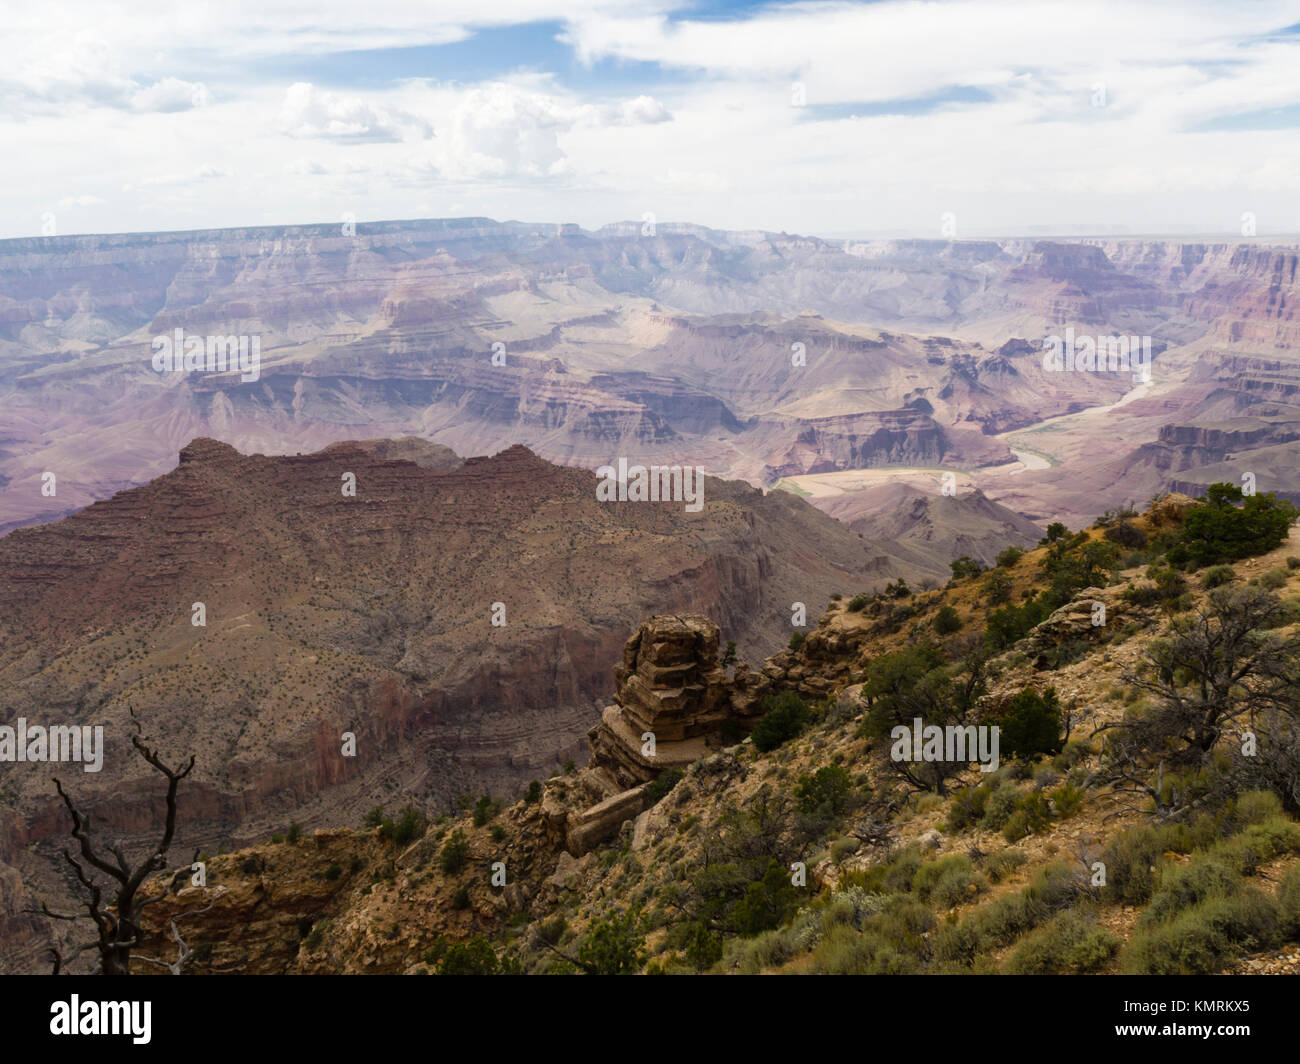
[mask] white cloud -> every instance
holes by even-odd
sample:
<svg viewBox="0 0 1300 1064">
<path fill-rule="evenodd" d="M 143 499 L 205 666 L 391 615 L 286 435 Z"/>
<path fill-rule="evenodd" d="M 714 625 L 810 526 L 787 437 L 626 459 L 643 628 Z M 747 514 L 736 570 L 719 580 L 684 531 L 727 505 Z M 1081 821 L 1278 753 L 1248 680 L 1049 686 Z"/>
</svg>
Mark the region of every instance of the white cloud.
<svg viewBox="0 0 1300 1064">
<path fill-rule="evenodd" d="M 280 115 L 281 126 L 290 137 L 321 138 L 345 141 L 399 141 L 412 137 L 423 139 L 433 136 L 433 128 L 425 119 L 403 111 L 373 106 L 358 96 L 348 96 L 317 89 L 311 83 L 299 82 L 292 85 L 286 92 Z"/>
<path fill-rule="evenodd" d="M 549 97 L 500 83 L 473 90 L 465 95 L 453 112 L 448 137 L 448 147 L 442 158 L 442 169 L 453 178 L 480 176 L 553 176 L 564 171 L 564 154 L 559 145 L 559 134 L 574 125 L 575 117 Z"/>
<path fill-rule="evenodd" d="M 565 137 L 574 131 L 625 128 L 668 121 L 672 117 L 664 105 L 649 95 L 612 103 L 584 104 L 569 94 L 556 91 L 548 78 L 523 77 L 517 80 L 492 82 L 465 90 L 428 85 L 431 103 L 443 116 L 444 136 L 430 155 L 411 162 L 402 178 L 418 184 L 436 176 L 459 182 L 478 178 L 540 180 L 569 176 L 573 171 L 565 150 Z"/>
<path fill-rule="evenodd" d="M 202 82 L 190 82 L 171 77 L 167 77 L 147 87 L 136 91 L 131 95 L 131 105 L 135 110 L 164 113 L 174 113 L 208 105 L 211 101 L 209 90 Z"/>
<path fill-rule="evenodd" d="M 1300 0 L 1225 5 L 1207 0 L 1132 4 L 1129 0 L 776 2 L 720 20 L 662 17 L 666 5 L 610 0 L 482 0 L 468 9 L 380 0 L 363 6 L 341 0 L 225 0 L 221 6 L 176 5 L 158 0 L 52 0 L 58 20 L 37 4 L 16 10 L 6 23 L 7 64 L 0 72 L 0 148 L 25 164 L 0 177 L 0 236 L 39 232 L 40 211 L 87 196 L 111 202 L 85 205 L 77 225 L 117 230 L 263 221 L 406 216 L 413 201 L 439 210 L 595 225 L 652 212 L 661 220 L 795 231 L 902 229 L 938 235 L 940 214 L 952 211 L 963 234 L 1090 222 L 1150 232 L 1188 225 L 1231 232 L 1243 210 L 1258 212 L 1262 232 L 1300 228 L 1300 140 L 1293 129 L 1235 131 L 1215 127 L 1245 113 L 1300 105 L 1300 35 L 1268 36 L 1300 21 Z M 484 47 L 481 72 L 452 83 L 434 65 L 425 78 L 383 81 L 379 58 L 361 87 L 338 88 L 324 54 L 464 39 L 478 28 L 557 19 L 580 59 L 596 63 L 577 89 L 565 85 L 567 71 L 512 73 Z M 988 99 L 909 108 L 897 101 L 941 99 L 955 88 L 977 87 Z M 627 90 L 623 61 L 658 64 L 643 86 Z M 805 86 L 807 107 L 790 106 L 794 81 Z M 1105 107 L 1091 106 L 1096 85 L 1105 88 Z"/>
<path fill-rule="evenodd" d="M 282 171 L 287 175 L 300 177 L 323 175 L 329 173 L 329 169 L 322 164 L 314 160 L 306 158 L 297 158 L 285 164 Z"/>
<path fill-rule="evenodd" d="M 30 43 L 6 72 L 0 72 L 0 97 L 13 115 L 57 115 L 81 108 L 131 109 L 140 112 L 172 113 L 206 105 L 211 97 L 206 85 L 169 76 L 158 80 L 124 74 L 122 59 L 114 47 L 94 31 L 82 30 L 71 38 L 53 35 Z"/>
<path fill-rule="evenodd" d="M 641 95 L 634 99 L 584 109 L 584 117 L 598 125 L 629 126 L 645 124 L 655 124 L 672 120 L 672 116 L 663 103 L 648 95 Z"/>
<path fill-rule="evenodd" d="M 82 30 L 72 37 L 47 34 L 30 42 L 28 48 L 11 55 L 4 71 L 0 73 L 0 96 L 11 111 L 24 114 L 56 113 L 71 104 L 126 107 L 136 86 L 131 79 L 123 75 L 117 54 L 105 40 L 92 31 Z"/>
<path fill-rule="evenodd" d="M 221 178 L 227 178 L 232 176 L 229 170 L 210 164 L 204 164 L 191 171 L 182 173 L 168 173 L 145 176 L 140 182 L 141 187 L 181 187 Z M 132 186 L 127 186 L 126 190 L 130 190 Z"/>
</svg>

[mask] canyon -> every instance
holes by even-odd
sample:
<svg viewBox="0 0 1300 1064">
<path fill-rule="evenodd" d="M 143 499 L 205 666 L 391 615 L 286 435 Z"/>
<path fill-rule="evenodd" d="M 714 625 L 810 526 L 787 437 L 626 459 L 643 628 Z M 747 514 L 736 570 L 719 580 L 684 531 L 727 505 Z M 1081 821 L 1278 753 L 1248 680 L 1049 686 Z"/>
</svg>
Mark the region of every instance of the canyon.
<svg viewBox="0 0 1300 1064">
<path fill-rule="evenodd" d="M 105 730 L 104 771 L 75 781 L 77 797 L 107 832 L 135 846 L 158 827 L 157 780 L 129 747 L 133 717 L 177 754 L 197 756 L 183 816 L 186 840 L 207 849 L 256 845 L 293 822 L 328 833 L 386 800 L 452 813 L 467 794 L 516 798 L 529 783 L 590 756 L 531 827 L 578 861 L 639 808 L 658 769 L 716 754 L 725 720 L 748 727 L 774 677 L 746 663 L 780 660 L 800 608 L 812 619 L 838 599 L 904 582 L 924 592 L 943 584 L 961 554 L 989 564 L 1005 546 L 1033 547 L 1051 520 L 1079 527 L 1113 506 L 1250 475 L 1258 489 L 1300 501 L 1297 250 L 1284 244 L 1139 240 L 880 241 L 848 246 L 814 237 L 662 224 L 651 237 L 632 224 L 597 229 L 465 219 L 332 225 L 0 241 L 0 725 L 25 717 Z M 0 786 L 0 970 L 33 970 L 55 931 L 26 910 L 38 899 L 65 903 L 72 886 L 56 860 L 66 827 L 48 767 L 23 766 Z M 1045 369 L 1042 338 L 1063 331 L 1151 336 L 1154 379 Z M 151 339 L 174 333 L 258 338 L 259 374 L 154 372 Z M 618 463 L 701 468 L 706 504 L 601 502 L 597 469 Z M 844 678 L 813 669 L 780 677 L 809 698 L 825 697 Z M 635 739 L 653 730 L 667 759 L 647 768 Z M 816 660 L 826 633 L 816 631 L 798 660 Z M 718 642 L 735 644 L 736 663 L 723 667 Z"/>
<path fill-rule="evenodd" d="M 191 438 L 211 436 L 247 453 L 294 454 L 348 439 L 416 435 L 464 454 L 491 454 L 518 443 L 551 462 L 593 469 L 623 454 L 633 462 L 695 465 L 766 488 L 787 477 L 900 466 L 929 466 L 969 474 L 986 497 L 1037 523 L 1090 520 L 1114 492 L 1136 497 L 1249 469 L 1281 491 L 1294 446 L 1283 427 L 1296 418 L 1297 250 L 1283 243 L 1132 240 L 875 241 L 849 244 L 783 233 L 721 231 L 690 224 L 661 224 L 648 236 L 630 222 L 600 229 L 462 218 L 362 224 L 350 236 L 328 225 L 8 240 L 0 249 L 0 532 L 55 518 L 166 472 Z M 1132 388 L 1125 374 L 1051 373 L 1042 366 L 1043 338 L 1067 329 L 1153 338 L 1155 380 L 1140 398 L 1115 406 Z M 196 335 L 256 337 L 263 353 L 259 380 L 230 373 L 160 374 L 151 367 L 151 340 L 179 328 Z M 1256 437 L 1231 450 L 1159 435 L 1167 424 L 1194 432 L 1238 425 Z M 1045 456 L 1046 468 L 1026 468 L 1012 450 L 1017 441 Z M 1006 439 L 1064 415 L 1079 415 L 1046 433 Z"/>
</svg>

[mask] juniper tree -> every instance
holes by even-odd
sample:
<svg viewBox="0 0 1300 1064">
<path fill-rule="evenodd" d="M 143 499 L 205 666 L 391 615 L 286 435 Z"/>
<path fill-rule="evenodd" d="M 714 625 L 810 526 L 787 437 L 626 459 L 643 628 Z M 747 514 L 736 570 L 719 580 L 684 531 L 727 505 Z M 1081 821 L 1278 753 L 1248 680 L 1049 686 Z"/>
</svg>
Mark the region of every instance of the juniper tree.
<svg viewBox="0 0 1300 1064">
<path fill-rule="evenodd" d="M 1103 762 L 1093 779 L 1151 798 L 1159 815 L 1175 815 L 1188 803 L 1175 784 L 1164 784 L 1164 766 L 1185 765 L 1194 768 L 1209 763 L 1219 742 L 1237 727 L 1270 737 L 1267 762 L 1250 769 L 1275 777 L 1288 801 L 1296 801 L 1300 766 L 1290 763 L 1300 749 L 1295 728 L 1300 719 L 1300 672 L 1297 661 L 1300 635 L 1280 635 L 1276 630 L 1292 621 L 1292 611 L 1273 594 L 1262 589 L 1221 587 L 1210 592 L 1204 605 L 1173 622 L 1170 636 L 1151 643 L 1138 669 L 1124 674 L 1127 682 L 1152 696 L 1154 704 L 1130 711 L 1122 721 L 1101 726 L 1094 734 L 1109 731 Z M 1157 772 L 1154 782 L 1148 777 L 1153 766 Z"/>
<path fill-rule="evenodd" d="M 1275 630 L 1290 619 L 1290 611 L 1273 593 L 1250 587 L 1215 589 L 1190 616 L 1173 621 L 1171 636 L 1153 642 L 1144 656 L 1143 667 L 1126 675 L 1127 683 L 1154 696 L 1157 704 L 1145 714 L 1132 714 L 1119 726 L 1137 737 L 1153 752 L 1172 747 L 1174 755 L 1184 752 L 1203 761 L 1231 725 L 1271 708 L 1293 715 L 1300 706 L 1297 699 L 1295 654 L 1300 650 L 1300 635 L 1277 636 Z"/>
</svg>

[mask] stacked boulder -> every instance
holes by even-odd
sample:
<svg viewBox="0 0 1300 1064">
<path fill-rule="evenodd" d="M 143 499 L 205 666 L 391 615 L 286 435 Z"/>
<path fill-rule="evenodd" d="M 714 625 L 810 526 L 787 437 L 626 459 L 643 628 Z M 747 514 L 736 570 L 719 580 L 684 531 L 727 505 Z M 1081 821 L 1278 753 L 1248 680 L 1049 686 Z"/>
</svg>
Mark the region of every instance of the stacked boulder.
<svg viewBox="0 0 1300 1064">
<path fill-rule="evenodd" d="M 718 659 L 719 631 L 715 623 L 701 615 L 673 615 L 648 618 L 625 645 L 623 660 L 614 670 L 617 687 L 614 703 L 605 708 L 600 721 L 589 733 L 591 753 L 588 765 L 575 776 L 554 778 L 547 783 L 541 808 L 555 842 L 577 857 L 618 832 L 623 822 L 638 815 L 648 803 L 647 786 L 666 769 L 684 767 L 720 748 L 727 740 L 734 742 L 753 726 L 769 682 L 740 663 L 731 676 Z"/>
</svg>

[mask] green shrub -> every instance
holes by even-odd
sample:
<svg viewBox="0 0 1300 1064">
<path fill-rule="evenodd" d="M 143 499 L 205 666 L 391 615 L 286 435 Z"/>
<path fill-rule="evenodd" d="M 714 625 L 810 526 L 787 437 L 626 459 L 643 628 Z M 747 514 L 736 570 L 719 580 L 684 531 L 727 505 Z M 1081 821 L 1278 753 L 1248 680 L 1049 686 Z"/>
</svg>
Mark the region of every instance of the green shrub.
<svg viewBox="0 0 1300 1064">
<path fill-rule="evenodd" d="M 585 973 L 598 975 L 636 974 L 645 962 L 644 937 L 638 929 L 639 919 L 637 914 L 630 912 L 597 923 L 589 929 L 578 950 L 577 958 Z"/>
<path fill-rule="evenodd" d="M 943 923 L 932 935 L 931 944 L 934 960 L 942 962 L 950 962 L 965 966 L 971 966 L 981 949 L 981 938 L 970 919 L 957 923 Z"/>
<path fill-rule="evenodd" d="M 848 770 L 838 764 L 821 768 L 813 775 L 800 777 L 796 791 L 799 807 L 805 813 L 822 813 L 830 815 L 839 815 L 844 811 L 851 789 L 851 780 Z"/>
<path fill-rule="evenodd" d="M 476 827 L 481 827 L 487 824 L 496 815 L 497 809 L 493 798 L 489 795 L 482 795 L 475 804 L 473 811 L 473 822 Z"/>
<path fill-rule="evenodd" d="M 1283 876 L 1278 889 L 1278 900 L 1283 932 L 1287 939 L 1293 941 L 1300 940 L 1300 863 L 1290 867 Z"/>
<path fill-rule="evenodd" d="M 1300 850 L 1300 826 L 1280 815 L 1275 815 L 1260 823 L 1250 824 L 1238 835 L 1220 842 L 1211 847 L 1209 853 L 1241 875 L 1252 875 L 1262 864 L 1280 854 Z"/>
<path fill-rule="evenodd" d="M 980 825 L 984 829 L 997 831 L 1003 827 L 1013 812 L 1020 797 L 1020 793 L 1015 784 L 1005 779 L 988 798 Z"/>
<path fill-rule="evenodd" d="M 848 857 L 858 852 L 860 844 L 856 838 L 841 838 L 833 842 L 830 849 L 831 859 L 837 866 Z"/>
<path fill-rule="evenodd" d="M 788 643 L 788 648 L 792 651 L 797 651 L 802 645 L 805 639 L 805 635 L 802 631 L 796 630 L 791 633 Z"/>
<path fill-rule="evenodd" d="M 789 928 L 765 932 L 749 939 L 732 939 L 724 943 L 724 968 L 743 974 L 758 974 L 792 959 L 800 951 Z"/>
<path fill-rule="evenodd" d="M 1259 585 L 1268 590 L 1277 590 L 1283 587 L 1288 583 L 1289 575 L 1287 569 L 1279 568 L 1265 572 L 1259 576 Z"/>
<path fill-rule="evenodd" d="M 661 772 L 647 787 L 645 793 L 651 806 L 657 803 L 664 797 L 683 779 L 685 774 L 682 769 L 675 767 L 669 767 Z"/>
<path fill-rule="evenodd" d="M 1236 580 L 1237 576 L 1235 569 L 1229 565 L 1215 565 L 1205 570 L 1201 577 L 1200 582 L 1202 589 L 1209 590 L 1223 586 Z"/>
<path fill-rule="evenodd" d="M 289 827 L 285 837 L 286 841 L 290 844 L 296 844 L 301 840 L 303 830 L 300 824 L 295 821 Z"/>
<path fill-rule="evenodd" d="M 986 783 L 976 787 L 968 787 L 960 791 L 953 797 L 947 819 L 947 829 L 952 832 L 962 831 L 978 823 L 985 815 L 988 801 L 993 789 L 991 785 Z"/>
<path fill-rule="evenodd" d="M 880 885 L 886 891 L 896 893 L 910 891 L 916 876 L 924 862 L 919 846 L 911 845 L 892 855 L 887 865 L 880 869 L 874 870 L 880 877 Z"/>
<path fill-rule="evenodd" d="M 885 597 L 899 599 L 912 596 L 912 592 L 905 579 L 901 577 L 895 582 L 892 581 L 887 583 L 882 593 Z"/>
<path fill-rule="evenodd" d="M 990 881 L 996 883 L 1002 881 L 1012 872 L 1026 863 L 1027 857 L 1022 851 L 1014 847 L 1008 847 L 1004 849 L 988 855 L 983 859 L 982 866 L 983 870 Z"/>
<path fill-rule="evenodd" d="M 1025 688 L 1010 701 L 998 724 L 1001 728 L 1000 747 L 1004 754 L 1022 759 L 1033 759 L 1043 754 L 1057 754 L 1062 748 L 1060 707 L 1055 688 L 1049 687 L 1041 694 L 1030 688 Z"/>
<path fill-rule="evenodd" d="M 1012 584 L 1010 578 L 999 569 L 991 572 L 985 577 L 982 588 L 986 603 L 991 606 L 999 606 L 1007 604 L 1011 600 Z"/>
<path fill-rule="evenodd" d="M 931 902 L 946 910 L 987 890 L 987 879 L 974 869 L 969 858 L 961 854 L 952 854 L 923 865 L 913 880 L 913 891 L 923 900 Z"/>
<path fill-rule="evenodd" d="M 438 971 L 442 975 L 498 975 L 499 967 L 496 955 L 491 945 L 485 938 L 476 936 L 463 943 L 455 943 L 445 949 Z"/>
<path fill-rule="evenodd" d="M 1284 808 L 1280 797 L 1271 791 L 1257 791 L 1242 792 L 1231 805 L 1231 814 L 1234 820 L 1243 825 L 1260 824 L 1284 815 Z"/>
<path fill-rule="evenodd" d="M 463 831 L 458 827 L 448 838 L 441 848 L 439 860 L 442 871 L 446 874 L 455 874 L 461 871 L 467 863 L 469 858 L 469 843 Z"/>
<path fill-rule="evenodd" d="M 325 869 L 324 878 L 328 881 L 334 881 L 340 878 L 342 874 L 342 868 L 337 864 L 332 863 Z"/>
<path fill-rule="evenodd" d="M 396 821 L 384 818 L 380 827 L 380 834 L 398 845 L 406 845 L 423 834 L 428 822 L 423 813 L 409 803 L 402 811 Z"/>
<path fill-rule="evenodd" d="M 737 932 L 743 936 L 753 935 L 779 926 L 797 907 L 798 896 L 784 868 L 772 859 L 761 881 L 750 884 L 740 901 L 736 904 L 733 914 L 733 924 Z"/>
<path fill-rule="evenodd" d="M 1096 972 L 1106 967 L 1118 952 L 1120 943 L 1115 936 L 1084 914 L 1076 911 L 1067 911 L 1058 914 L 1041 927 L 1031 932 L 1022 940 L 1006 963 L 1007 973 L 1019 975 L 1040 975 Z"/>
<path fill-rule="evenodd" d="M 945 605 L 938 610 L 933 620 L 933 628 L 938 635 L 949 635 L 961 630 L 963 624 L 959 615 L 955 608 L 950 605 Z"/>
<path fill-rule="evenodd" d="M 1049 914 L 1074 905 L 1084 891 L 1084 877 L 1078 867 L 1061 861 L 1055 861 L 1039 869 L 1034 875 L 1024 892 L 1026 897 L 1042 905 Z"/>
<path fill-rule="evenodd" d="M 866 606 L 870 602 L 871 596 L 865 593 L 859 593 L 851 598 L 848 603 L 846 608 L 848 612 L 861 612 Z"/>
<path fill-rule="evenodd" d="M 1281 939 L 1281 920 L 1277 904 L 1257 890 L 1249 889 L 1229 897 L 1212 897 L 1183 912 L 1171 920 L 1137 931 L 1125 952 L 1123 962 L 1127 974 L 1213 974 L 1221 971 L 1227 961 L 1242 954 L 1276 946 Z"/>
<path fill-rule="evenodd" d="M 999 567 L 1008 568 L 1014 567 L 1024 554 L 1024 550 L 1014 545 L 1006 548 L 999 553 L 996 557 L 996 563 Z"/>
<path fill-rule="evenodd" d="M 541 799 L 542 793 L 542 783 L 536 779 L 530 782 L 524 801 L 529 804 L 537 803 Z"/>
<path fill-rule="evenodd" d="M 915 955 L 921 955 L 926 949 L 925 937 L 935 926 L 934 915 L 928 906 L 908 895 L 898 895 L 885 900 L 879 912 L 867 922 L 864 931 L 875 933 L 899 950 Z"/>
<path fill-rule="evenodd" d="M 1142 904 L 1149 900 L 1159 883 L 1160 868 L 1165 862 L 1163 855 L 1170 847 L 1168 833 L 1149 824 L 1141 824 L 1115 837 L 1103 852 L 1102 860 L 1106 867 L 1106 898 L 1128 904 Z"/>
<path fill-rule="evenodd" d="M 1149 904 L 1139 918 L 1139 926 L 1143 927 L 1168 920 L 1212 897 L 1225 897 L 1238 892 L 1242 885 L 1240 876 L 1221 861 L 1201 857 L 1186 866 L 1175 865 L 1167 867 L 1161 877 L 1159 887 L 1153 895 Z"/>
<path fill-rule="evenodd" d="M 424 953 L 422 957 L 423 962 L 431 968 L 436 967 L 446 952 L 449 945 L 444 936 L 438 935 L 430 946 Z"/>
<path fill-rule="evenodd" d="M 1082 807 L 1086 795 L 1083 789 L 1068 782 L 1048 793 L 1057 815 L 1062 819 L 1069 819 L 1078 813 Z"/>
<path fill-rule="evenodd" d="M 1040 792 L 1034 791 L 1020 797 L 1002 829 L 1003 837 L 1009 842 L 1015 842 L 1028 836 L 1043 831 L 1051 822 L 1051 811 L 1046 797 Z"/>
<path fill-rule="evenodd" d="M 953 581 L 958 581 L 978 575 L 984 571 L 983 563 L 964 555 L 950 562 Z"/>
<path fill-rule="evenodd" d="M 1050 915 L 1040 900 L 1029 897 L 1024 891 L 1000 897 L 991 903 L 974 911 L 963 923 L 969 925 L 970 933 L 978 943 L 981 951 L 1001 949 Z"/>
<path fill-rule="evenodd" d="M 1103 534 L 1106 539 L 1116 543 L 1130 550 L 1141 548 L 1147 545 L 1148 537 L 1142 529 L 1126 520 L 1122 520 L 1116 524 L 1105 529 Z"/>
<path fill-rule="evenodd" d="M 705 971 L 722 959 L 724 939 L 721 934 L 711 931 L 705 923 L 698 922 L 692 925 L 692 933 L 688 941 L 685 952 L 686 961 L 697 971 Z"/>
<path fill-rule="evenodd" d="M 1289 529 L 1300 511 L 1292 504 L 1271 493 L 1262 493 L 1244 497 L 1241 488 L 1231 483 L 1216 483 L 1209 486 L 1205 501 L 1187 512 L 1177 542 L 1166 554 L 1171 563 L 1201 567 L 1263 554 L 1277 548 L 1287 539 Z"/>
<path fill-rule="evenodd" d="M 769 752 L 800 733 L 810 718 L 808 707 L 798 695 L 788 691 L 774 696 L 769 695 L 763 702 L 764 713 L 753 729 L 751 737 L 756 748 L 763 752 Z"/>
</svg>

